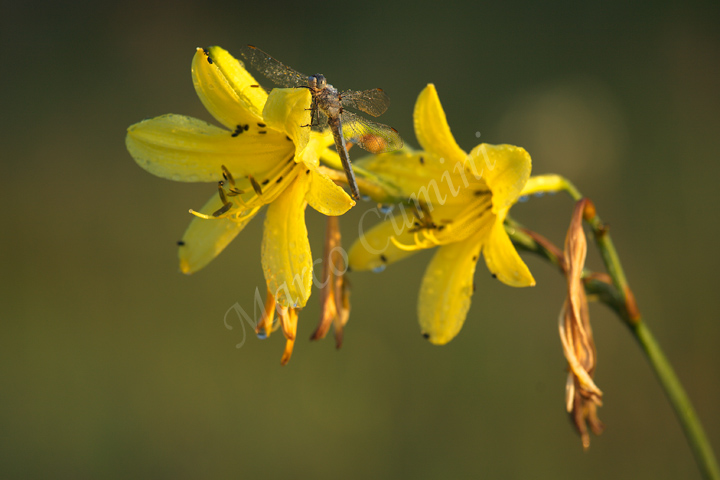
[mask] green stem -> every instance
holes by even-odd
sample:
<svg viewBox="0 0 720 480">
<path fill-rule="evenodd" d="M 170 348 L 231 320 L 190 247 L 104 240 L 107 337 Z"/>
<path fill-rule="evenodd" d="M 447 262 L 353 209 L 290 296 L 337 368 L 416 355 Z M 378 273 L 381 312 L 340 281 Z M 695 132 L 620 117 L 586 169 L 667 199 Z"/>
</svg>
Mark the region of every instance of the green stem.
<svg viewBox="0 0 720 480">
<path fill-rule="evenodd" d="M 671 365 L 665 356 L 656 340 L 644 323 L 638 319 L 638 321 L 630 325 L 633 334 L 648 358 L 672 406 L 676 413 L 698 463 L 704 478 L 715 480 L 720 479 L 720 471 L 714 453 L 690 400 L 680 382 Z"/>
<path fill-rule="evenodd" d="M 673 369 L 659 345 L 642 319 L 627 281 L 618 255 L 606 226 L 594 210 L 591 202 L 585 212 L 585 219 L 592 229 L 605 265 L 612 282 L 612 287 L 607 283 L 596 279 L 588 275 L 584 277 L 586 291 L 597 296 L 599 300 L 613 309 L 628 327 L 641 347 L 670 402 L 684 431 L 704 479 L 720 480 L 720 469 L 711 446 L 688 396 Z M 563 259 L 556 254 L 557 247 L 540 244 L 520 225 L 508 218 L 506 228 L 512 240 L 518 247 L 537 254 L 547 259 L 563 271 Z M 559 175 L 545 175 L 531 178 L 522 194 L 527 195 L 548 192 L 565 191 L 577 202 L 583 195 L 568 181 Z"/>
</svg>

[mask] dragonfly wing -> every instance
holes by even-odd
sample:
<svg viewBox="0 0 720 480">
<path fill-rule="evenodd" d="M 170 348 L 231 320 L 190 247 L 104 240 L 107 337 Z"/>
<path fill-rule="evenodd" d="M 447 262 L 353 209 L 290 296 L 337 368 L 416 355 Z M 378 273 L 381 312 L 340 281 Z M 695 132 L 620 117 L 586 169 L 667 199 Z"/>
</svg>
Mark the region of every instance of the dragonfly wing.
<svg viewBox="0 0 720 480">
<path fill-rule="evenodd" d="M 396 130 L 392 127 L 367 120 L 360 116 L 344 111 L 341 117 L 342 125 L 342 132 L 347 142 L 355 143 L 365 150 L 375 154 L 400 150 L 403 146 L 403 141 Z"/>
<path fill-rule="evenodd" d="M 280 86 L 287 87 L 294 87 L 307 86 L 308 77 L 285 65 L 258 48 L 251 45 L 247 45 L 240 48 L 240 53 L 245 60 L 255 69 L 264 75 L 267 79 Z"/>
<path fill-rule="evenodd" d="M 343 105 L 359 110 L 375 117 L 379 116 L 385 112 L 389 106 L 390 100 L 387 94 L 380 88 L 361 91 L 354 91 L 350 90 L 341 92 L 340 96 Z"/>
</svg>

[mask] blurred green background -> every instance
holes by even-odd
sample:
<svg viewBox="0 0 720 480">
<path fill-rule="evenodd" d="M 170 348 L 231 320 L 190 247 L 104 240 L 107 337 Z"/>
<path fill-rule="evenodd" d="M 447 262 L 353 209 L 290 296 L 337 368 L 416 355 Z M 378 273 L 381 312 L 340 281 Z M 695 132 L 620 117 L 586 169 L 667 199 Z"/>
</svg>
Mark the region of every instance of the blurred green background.
<svg viewBox="0 0 720 480">
<path fill-rule="evenodd" d="M 680 428 L 641 352 L 621 323 L 602 306 L 590 307 L 599 358 L 596 380 L 606 397 L 599 414 L 608 427 L 585 454 L 564 411 L 565 364 L 555 323 L 564 295 L 563 279 L 539 258 L 525 257 L 539 284 L 533 289 L 512 289 L 492 280 L 484 268 L 478 268 L 473 304 L 461 335 L 444 347 L 431 346 L 419 334 L 415 308 L 420 279 L 431 253 L 426 252 L 378 273 L 351 274 L 353 309 L 343 348 L 336 352 L 333 341 L 308 342 L 319 316 L 317 290 L 300 317 L 299 338 L 290 365 L 281 368 L 282 335 L 259 341 L 236 321 L 227 330 L 223 316 L 236 303 L 251 312 L 255 288 L 265 288 L 260 263 L 261 220 L 255 220 L 215 262 L 192 277 L 178 273 L 175 245 L 191 218 L 187 209 L 201 207 L 215 186 L 174 183 L 151 176 L 136 165 L 124 148 L 125 128 L 147 117 L 176 112 L 212 121 L 193 91 L 189 68 L 196 46 L 220 45 L 231 51 L 252 42 L 303 73 L 324 73 L 338 88 L 384 88 L 394 103 L 380 121 L 397 127 L 409 145 L 416 146 L 411 116 L 416 96 L 429 81 L 435 83 L 458 143 L 468 151 L 480 141 L 521 145 L 532 154 L 534 173 L 565 173 L 593 200 L 612 231 L 640 307 L 683 381 L 714 446 L 720 448 L 720 382 L 717 182 L 720 171 L 720 10 L 718 2 L 435 2 L 397 3 L 370 1 L 352 4 L 131 0 L 118 2 L 3 2 L 0 16 L 2 144 L 0 255 L 0 477 L 5 478 L 393 478 L 700 478 Z M 573 204 L 559 194 L 520 204 L 511 212 L 520 221 L 560 244 Z M 346 246 L 356 237 L 358 220 L 370 204 L 365 201 L 341 220 Z M 309 209 L 307 215 L 314 255 L 320 256 L 324 218 Z M 601 267 L 594 252 L 589 266 Z"/>
</svg>

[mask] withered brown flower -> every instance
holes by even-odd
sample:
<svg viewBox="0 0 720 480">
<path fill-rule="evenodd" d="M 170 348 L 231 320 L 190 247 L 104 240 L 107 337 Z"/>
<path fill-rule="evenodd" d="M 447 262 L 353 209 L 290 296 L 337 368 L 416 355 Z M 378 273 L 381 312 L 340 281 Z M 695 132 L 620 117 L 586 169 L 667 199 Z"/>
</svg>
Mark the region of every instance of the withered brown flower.
<svg viewBox="0 0 720 480">
<path fill-rule="evenodd" d="M 602 392 L 595 384 L 592 377 L 596 366 L 597 358 L 589 317 L 588 304 L 582 277 L 587 251 L 587 242 L 583 227 L 583 212 L 589 200 L 583 199 L 576 204 L 565 241 L 564 252 L 564 266 L 568 287 L 568 296 L 563 305 L 559 318 L 559 331 L 565 357 L 568 362 L 569 372 L 566 384 L 566 407 L 577 430 L 581 437 L 583 448 L 588 450 L 590 443 L 588 424 L 594 434 L 599 435 L 604 427 L 597 416 L 597 408 L 602 405 Z"/>
</svg>

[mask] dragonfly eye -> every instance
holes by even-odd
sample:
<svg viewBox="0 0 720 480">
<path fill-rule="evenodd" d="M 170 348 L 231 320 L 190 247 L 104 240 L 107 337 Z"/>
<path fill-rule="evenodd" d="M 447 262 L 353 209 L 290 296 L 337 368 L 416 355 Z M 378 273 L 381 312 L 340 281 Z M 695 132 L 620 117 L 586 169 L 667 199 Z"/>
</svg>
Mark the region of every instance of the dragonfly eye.
<svg viewBox="0 0 720 480">
<path fill-rule="evenodd" d="M 318 84 L 318 88 L 323 88 L 327 85 L 327 81 L 325 77 L 321 74 L 317 74 L 316 76 Z"/>
<path fill-rule="evenodd" d="M 308 87 L 313 88 L 317 88 L 318 80 L 317 76 L 313 75 L 308 77 Z"/>
</svg>

